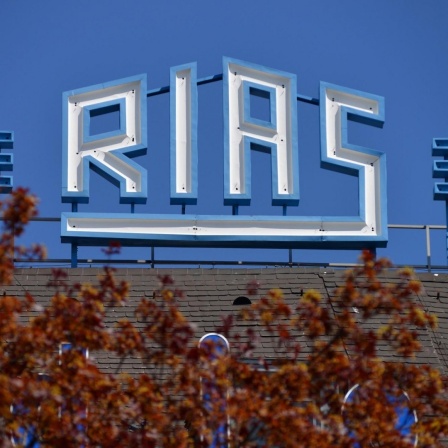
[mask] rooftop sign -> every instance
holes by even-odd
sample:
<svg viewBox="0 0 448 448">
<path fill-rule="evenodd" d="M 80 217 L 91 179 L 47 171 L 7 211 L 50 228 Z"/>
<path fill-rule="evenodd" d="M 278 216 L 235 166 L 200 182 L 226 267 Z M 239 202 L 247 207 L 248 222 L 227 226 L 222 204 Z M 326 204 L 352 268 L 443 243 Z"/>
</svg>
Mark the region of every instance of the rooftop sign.
<svg viewBox="0 0 448 448">
<path fill-rule="evenodd" d="M 382 152 L 349 143 L 347 122 L 351 120 L 380 127 L 384 124 L 384 98 L 321 81 L 319 101 L 298 95 L 296 75 L 229 58 L 223 58 L 223 75 L 198 80 L 195 62 L 171 68 L 170 87 L 147 91 L 146 74 L 67 92 L 63 96 L 63 177 L 62 200 L 73 204 L 73 212 L 62 214 L 61 240 L 77 245 L 106 245 L 112 240 L 118 240 L 124 245 L 246 247 L 369 247 L 384 246 L 387 242 L 386 182 L 386 159 Z M 207 186 L 198 186 L 198 108 L 197 85 L 223 79 L 224 140 L 224 204 L 229 205 L 229 215 L 215 215 L 111 213 L 104 214 L 77 212 L 77 204 L 89 202 L 89 170 L 93 169 L 117 185 L 120 191 L 120 203 L 143 204 L 147 198 L 147 174 L 144 168 L 132 160 L 133 156 L 145 153 L 147 148 L 147 97 L 156 93 L 169 92 L 171 116 L 170 204 L 197 204 L 199 190 Z M 321 161 L 322 167 L 358 176 L 359 212 L 357 216 L 246 216 L 238 214 L 238 206 L 251 204 L 251 151 L 264 151 L 270 153 L 272 162 L 272 204 L 286 207 L 299 205 L 299 168 L 297 118 L 297 100 L 318 103 L 320 108 Z M 92 117 L 114 111 L 119 114 L 119 126 L 115 131 L 96 134 L 91 132 Z M 261 98 L 269 102 L 268 116 L 261 120 L 251 111 L 252 97 Z"/>
</svg>

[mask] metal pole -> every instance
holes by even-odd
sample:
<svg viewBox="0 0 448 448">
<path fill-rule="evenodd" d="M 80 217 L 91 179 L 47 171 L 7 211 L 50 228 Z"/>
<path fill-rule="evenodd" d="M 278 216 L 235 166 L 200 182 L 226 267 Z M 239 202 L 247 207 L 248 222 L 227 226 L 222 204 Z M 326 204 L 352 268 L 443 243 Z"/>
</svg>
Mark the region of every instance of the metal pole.
<svg viewBox="0 0 448 448">
<path fill-rule="evenodd" d="M 71 266 L 72 268 L 76 268 L 78 264 L 78 248 L 77 244 L 73 243 L 71 245 Z M 72 212 L 77 214 L 78 210 L 78 203 L 76 202 L 72 202 Z"/>
<path fill-rule="evenodd" d="M 73 243 L 71 245 L 71 266 L 72 268 L 76 268 L 78 264 L 78 248 L 77 244 Z"/>
<path fill-rule="evenodd" d="M 425 225 L 426 239 L 426 250 L 427 260 L 428 272 L 431 272 L 431 253 L 430 234 L 430 227 L 429 225 Z"/>
<path fill-rule="evenodd" d="M 448 263 L 448 229 L 447 230 L 446 237 L 447 241 L 446 242 L 447 258 L 447 265 Z M 448 201 L 445 201 L 446 208 L 446 212 L 447 226 L 448 227 Z"/>
</svg>

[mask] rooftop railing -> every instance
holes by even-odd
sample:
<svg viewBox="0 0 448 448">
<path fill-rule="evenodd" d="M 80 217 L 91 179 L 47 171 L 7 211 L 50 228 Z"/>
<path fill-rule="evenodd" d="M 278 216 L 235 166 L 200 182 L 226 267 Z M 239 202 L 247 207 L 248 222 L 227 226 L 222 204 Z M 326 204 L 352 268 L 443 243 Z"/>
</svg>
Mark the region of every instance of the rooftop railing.
<svg viewBox="0 0 448 448">
<path fill-rule="evenodd" d="M 133 258 L 108 257 L 88 258 L 77 258 L 78 267 L 99 267 L 107 264 L 117 266 L 157 268 L 156 267 L 255 267 L 317 267 L 348 268 L 356 266 L 356 263 L 340 262 L 293 260 L 293 249 L 279 249 L 288 253 L 287 261 L 271 259 L 258 260 L 232 259 L 219 259 L 219 250 L 214 251 L 212 259 L 184 259 L 180 257 L 172 258 L 158 258 L 154 247 L 148 245 L 144 253 L 149 256 L 141 259 Z M 406 263 L 406 266 L 410 266 L 419 271 L 448 271 L 448 263 L 442 264 L 433 264 L 431 235 L 435 232 L 446 231 L 447 225 L 432 225 L 426 224 L 422 225 L 408 224 L 388 224 L 389 230 L 409 231 L 424 231 L 425 258 L 418 257 L 427 262 L 418 264 Z M 48 258 L 44 260 L 15 259 L 16 267 L 48 267 L 52 266 L 71 267 L 71 258 Z M 37 217 L 32 219 L 33 222 L 48 223 L 57 223 L 62 220 L 58 217 Z M 389 256 L 386 249 L 385 254 L 381 253 L 381 256 Z M 70 245 L 67 245 L 67 252 L 70 252 Z M 395 264 L 398 268 L 405 265 Z"/>
</svg>

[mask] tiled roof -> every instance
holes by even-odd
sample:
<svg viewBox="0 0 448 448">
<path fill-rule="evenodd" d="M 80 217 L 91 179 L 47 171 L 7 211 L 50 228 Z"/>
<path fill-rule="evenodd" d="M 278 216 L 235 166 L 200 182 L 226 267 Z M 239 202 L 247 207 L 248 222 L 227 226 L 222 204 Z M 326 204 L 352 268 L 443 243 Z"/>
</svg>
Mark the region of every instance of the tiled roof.
<svg viewBox="0 0 448 448">
<path fill-rule="evenodd" d="M 237 312 L 240 308 L 232 303 L 238 296 L 247 296 L 247 284 L 255 280 L 260 286 L 257 296 L 250 296 L 252 302 L 273 288 L 281 288 L 287 302 L 292 304 L 308 289 L 318 290 L 324 297 L 332 296 L 335 288 L 343 282 L 344 271 L 330 268 L 314 268 L 209 269 L 169 269 L 123 268 L 116 271 L 117 278 L 127 280 L 130 284 L 129 300 L 126 307 L 109 309 L 106 322 L 111 325 L 116 321 L 122 318 L 134 319 L 133 309 L 142 297 L 152 298 L 155 290 L 159 288 L 159 275 L 169 275 L 174 279 L 175 287 L 183 291 L 185 295 L 180 307 L 185 316 L 197 326 L 198 339 L 206 333 L 215 331 L 216 327 L 220 325 L 222 317 Z M 436 330 L 423 330 L 421 336 L 423 348 L 414 362 L 432 364 L 446 374 L 448 369 L 448 274 L 417 274 L 423 285 L 422 292 L 418 298 L 426 309 L 438 315 L 439 325 Z M 46 306 L 54 291 L 47 286 L 53 271 L 47 268 L 22 268 L 15 271 L 14 282 L 11 286 L 5 287 L 3 293 L 20 296 L 28 290 L 40 305 Z M 66 269 L 69 281 L 96 284 L 103 269 L 91 268 Z M 276 357 L 276 349 L 262 331 L 260 350 L 253 356 Z M 114 369 L 114 360 L 98 355 L 97 359 L 104 369 Z M 381 278 L 388 282 L 398 281 L 398 271 L 391 270 Z M 123 367 L 129 371 L 139 371 L 139 363 L 130 359 Z M 393 355 L 387 347 L 380 347 L 381 357 L 392 361 Z M 381 323 L 372 321 L 371 325 L 375 326 Z"/>
</svg>

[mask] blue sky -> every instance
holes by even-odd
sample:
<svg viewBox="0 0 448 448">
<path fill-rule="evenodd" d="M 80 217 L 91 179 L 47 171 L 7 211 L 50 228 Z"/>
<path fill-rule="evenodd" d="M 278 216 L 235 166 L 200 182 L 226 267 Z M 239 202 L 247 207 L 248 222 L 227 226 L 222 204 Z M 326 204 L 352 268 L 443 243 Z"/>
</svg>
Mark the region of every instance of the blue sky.
<svg viewBox="0 0 448 448">
<path fill-rule="evenodd" d="M 385 124 L 383 129 L 350 123 L 350 141 L 385 152 L 387 156 L 388 184 L 388 220 L 390 224 L 445 224 L 445 203 L 433 200 L 432 156 L 431 149 L 433 137 L 448 137 L 448 3 L 443 0 L 379 0 L 371 2 L 355 0 L 277 1 L 249 0 L 229 1 L 78 0 L 74 2 L 47 0 L 33 4 L 24 0 L 1 0 L 0 73 L 0 130 L 15 131 L 13 184 L 29 187 L 40 199 L 40 216 L 57 217 L 71 206 L 61 203 L 62 167 L 62 92 L 143 73 L 148 74 L 148 89 L 169 85 L 170 67 L 197 61 L 199 78 L 222 73 L 222 57 L 227 56 L 296 74 L 298 94 L 319 97 L 319 82 L 323 81 L 385 97 Z M 348 215 L 357 213 L 357 178 L 320 169 L 318 107 L 298 102 L 298 120 L 301 202 L 294 215 Z M 223 205 L 223 163 L 222 82 L 199 87 L 199 203 L 187 211 L 204 214 L 229 214 L 231 210 Z M 180 206 L 169 206 L 169 95 L 148 98 L 148 155 L 134 159 L 148 170 L 148 204 L 136 208 L 141 213 L 178 213 Z M 155 249 L 159 258 L 206 259 L 289 260 L 286 250 L 191 250 Z M 378 251 L 397 263 L 426 264 L 424 232 L 391 230 L 388 248 Z M 280 214 L 281 210 L 270 205 L 270 159 L 264 154 L 254 154 L 253 205 L 239 212 L 250 214 Z M 117 188 L 93 173 L 90 205 L 79 206 L 83 212 L 129 212 L 129 206 L 119 205 Z M 70 258 L 70 246 L 59 243 L 59 224 L 33 224 L 25 241 L 43 242 L 48 246 L 50 258 Z M 293 250 L 293 261 L 332 261 L 355 262 L 357 251 Z M 432 231 L 433 264 L 446 264 L 445 236 L 443 231 Z M 149 258 L 149 250 L 125 249 L 123 257 Z M 80 248 L 79 258 L 98 257 L 99 250 Z"/>
</svg>

